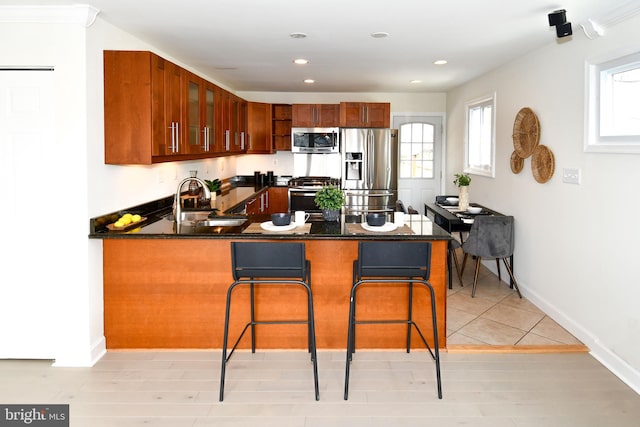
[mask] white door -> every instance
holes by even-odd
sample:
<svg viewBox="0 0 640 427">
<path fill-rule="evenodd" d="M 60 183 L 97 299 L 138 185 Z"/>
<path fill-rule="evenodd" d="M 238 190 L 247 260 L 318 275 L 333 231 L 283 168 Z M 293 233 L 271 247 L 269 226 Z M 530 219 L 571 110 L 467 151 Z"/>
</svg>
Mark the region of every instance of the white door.
<svg viewBox="0 0 640 427">
<path fill-rule="evenodd" d="M 54 110 L 53 99 L 54 71 L 23 71 L 0 69 L 0 180 L 3 200 L 0 211 L 0 223 L 2 227 L 0 270 L 0 358 L 51 358 L 56 335 L 55 300 L 55 289 L 65 284 L 52 273 L 54 267 L 51 255 L 62 249 L 47 238 L 47 228 L 57 224 L 49 213 L 57 212 L 56 201 L 42 195 L 49 191 L 55 194 L 59 189 L 49 188 L 52 153 L 55 149 L 53 131 Z"/>
<path fill-rule="evenodd" d="M 399 136 L 398 198 L 403 201 L 405 208 L 411 206 L 420 213 L 424 214 L 424 202 L 434 202 L 435 196 L 441 194 L 442 162 L 443 147 L 442 138 L 442 116 L 394 116 L 393 122 L 394 128 L 398 128 Z"/>
</svg>

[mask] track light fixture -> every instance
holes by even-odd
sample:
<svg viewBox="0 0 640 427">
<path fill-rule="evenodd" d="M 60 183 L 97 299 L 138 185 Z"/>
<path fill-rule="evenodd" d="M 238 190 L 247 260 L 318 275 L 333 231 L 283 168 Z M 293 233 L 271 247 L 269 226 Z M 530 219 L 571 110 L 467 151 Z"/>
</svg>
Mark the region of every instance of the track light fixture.
<svg viewBox="0 0 640 427">
<path fill-rule="evenodd" d="M 558 38 L 566 37 L 572 35 L 572 30 L 571 23 L 566 21 L 566 10 L 560 9 L 552 12 L 548 14 L 549 26 L 556 26 L 556 33 Z"/>
</svg>

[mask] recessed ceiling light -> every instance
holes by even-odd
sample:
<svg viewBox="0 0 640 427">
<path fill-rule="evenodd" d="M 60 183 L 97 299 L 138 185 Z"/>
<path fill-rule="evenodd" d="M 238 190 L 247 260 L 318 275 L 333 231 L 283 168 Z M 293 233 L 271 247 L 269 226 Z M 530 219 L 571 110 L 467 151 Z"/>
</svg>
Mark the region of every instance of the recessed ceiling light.
<svg viewBox="0 0 640 427">
<path fill-rule="evenodd" d="M 371 34 L 371 37 L 376 38 L 385 38 L 389 36 L 389 33 L 385 32 L 375 32 Z"/>
<path fill-rule="evenodd" d="M 306 33 L 298 32 L 294 32 L 289 34 L 289 35 L 291 38 L 300 39 L 308 37 Z"/>
<path fill-rule="evenodd" d="M 305 78 L 304 83 L 308 84 L 312 84 L 315 83 L 315 80 L 311 79 L 306 79 Z"/>
<path fill-rule="evenodd" d="M 447 60 L 441 59 L 442 60 L 437 60 L 433 62 L 436 65 L 443 65 L 447 64 Z"/>
<path fill-rule="evenodd" d="M 304 59 L 302 58 L 298 58 L 300 59 L 295 59 L 293 62 L 296 64 L 300 65 L 304 65 L 309 63 L 309 60 Z"/>
<path fill-rule="evenodd" d="M 422 80 L 411 80 L 410 82 L 411 84 L 415 84 L 422 83 Z"/>
</svg>

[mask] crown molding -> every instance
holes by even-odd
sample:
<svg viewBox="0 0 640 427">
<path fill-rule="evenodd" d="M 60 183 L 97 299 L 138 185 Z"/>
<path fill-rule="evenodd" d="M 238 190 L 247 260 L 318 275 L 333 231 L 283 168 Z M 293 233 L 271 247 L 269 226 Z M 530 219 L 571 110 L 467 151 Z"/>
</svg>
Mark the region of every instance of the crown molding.
<svg viewBox="0 0 640 427">
<path fill-rule="evenodd" d="M 0 23 L 43 23 L 66 24 L 76 24 L 88 27 L 92 25 L 100 11 L 95 7 L 88 5 L 73 5 L 69 6 L 0 6 Z"/>
</svg>

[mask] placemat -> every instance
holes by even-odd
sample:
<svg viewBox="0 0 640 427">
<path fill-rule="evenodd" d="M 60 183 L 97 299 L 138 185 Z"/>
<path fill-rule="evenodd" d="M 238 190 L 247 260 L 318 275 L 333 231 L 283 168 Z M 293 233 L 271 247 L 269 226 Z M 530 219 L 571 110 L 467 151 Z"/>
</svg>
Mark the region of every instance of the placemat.
<svg viewBox="0 0 640 427">
<path fill-rule="evenodd" d="M 415 234 L 406 224 L 392 231 L 381 232 L 365 230 L 360 224 L 356 223 L 346 223 L 346 229 L 348 234 L 360 234 L 383 235 L 400 235 Z"/>
<path fill-rule="evenodd" d="M 260 223 L 251 223 L 246 229 L 242 231 L 242 233 L 265 234 L 309 234 L 311 226 L 311 223 L 307 223 L 300 227 L 297 227 L 291 230 L 283 231 L 275 231 L 265 230 L 261 228 Z"/>
</svg>

